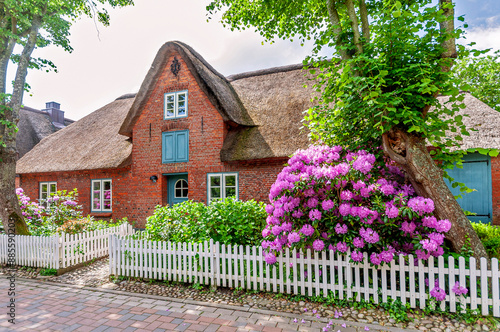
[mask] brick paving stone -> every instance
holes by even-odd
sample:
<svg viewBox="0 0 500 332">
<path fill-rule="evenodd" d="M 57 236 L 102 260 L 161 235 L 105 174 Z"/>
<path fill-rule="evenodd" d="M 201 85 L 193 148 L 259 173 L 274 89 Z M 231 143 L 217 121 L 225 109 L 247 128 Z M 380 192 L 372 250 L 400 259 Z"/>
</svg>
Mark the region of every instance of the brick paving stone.
<svg viewBox="0 0 500 332">
<path fill-rule="evenodd" d="M 216 305 L 194 301 L 181 300 L 174 302 L 167 300 L 160 300 L 154 296 L 108 291 L 70 286 L 56 286 L 50 283 L 41 283 L 37 281 L 19 280 L 20 287 L 16 299 L 16 326 L 0 319 L 0 331 L 103 331 L 107 332 L 118 331 L 175 331 L 236 332 L 266 331 L 271 332 L 318 331 L 327 324 L 316 322 L 305 317 L 306 324 L 293 324 L 289 314 L 277 315 L 277 313 L 264 310 L 258 310 L 226 305 Z M 359 332 L 363 328 L 350 326 L 342 332 Z M 0 279 L 0 294 L 8 288 L 6 282 Z"/>
</svg>

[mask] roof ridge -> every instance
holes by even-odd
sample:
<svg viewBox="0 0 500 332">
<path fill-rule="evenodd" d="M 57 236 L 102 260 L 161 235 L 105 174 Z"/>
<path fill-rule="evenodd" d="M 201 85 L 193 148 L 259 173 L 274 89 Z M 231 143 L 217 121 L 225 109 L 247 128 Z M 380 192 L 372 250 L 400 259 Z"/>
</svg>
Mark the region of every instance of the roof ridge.
<svg viewBox="0 0 500 332">
<path fill-rule="evenodd" d="M 231 75 L 225 78 L 230 82 L 237 80 L 246 78 L 251 77 L 261 76 L 271 74 L 283 72 L 293 71 L 294 70 L 302 69 L 306 66 L 300 62 L 299 64 L 295 64 L 282 66 L 274 67 L 252 71 L 245 72 Z"/>
</svg>

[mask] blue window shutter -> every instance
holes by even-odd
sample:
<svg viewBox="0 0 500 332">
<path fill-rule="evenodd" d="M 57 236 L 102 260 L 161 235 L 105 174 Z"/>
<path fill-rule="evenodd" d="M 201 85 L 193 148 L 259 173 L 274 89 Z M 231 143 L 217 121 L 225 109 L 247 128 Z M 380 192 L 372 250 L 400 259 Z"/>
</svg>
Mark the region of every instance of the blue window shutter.
<svg viewBox="0 0 500 332">
<path fill-rule="evenodd" d="M 162 134 L 163 138 L 162 151 L 162 163 L 168 163 L 175 162 L 175 155 L 176 157 L 175 148 L 175 132 L 166 132 Z"/>
<path fill-rule="evenodd" d="M 189 136 L 188 131 L 177 131 L 179 132 L 175 132 L 176 136 L 175 140 L 176 148 L 176 158 L 175 158 L 177 162 L 187 162 L 189 158 L 188 159 L 189 151 Z"/>
</svg>

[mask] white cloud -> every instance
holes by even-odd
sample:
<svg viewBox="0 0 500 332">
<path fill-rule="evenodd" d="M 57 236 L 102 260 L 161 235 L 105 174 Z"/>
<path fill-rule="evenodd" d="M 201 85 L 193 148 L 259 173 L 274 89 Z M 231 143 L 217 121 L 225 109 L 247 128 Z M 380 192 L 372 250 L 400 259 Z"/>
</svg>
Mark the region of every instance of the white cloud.
<svg viewBox="0 0 500 332">
<path fill-rule="evenodd" d="M 500 26 L 495 27 L 475 28 L 468 30 L 466 37 L 466 42 L 468 43 L 472 42 L 476 42 L 475 48 L 482 49 L 493 48 L 494 51 L 500 49 Z"/>
</svg>

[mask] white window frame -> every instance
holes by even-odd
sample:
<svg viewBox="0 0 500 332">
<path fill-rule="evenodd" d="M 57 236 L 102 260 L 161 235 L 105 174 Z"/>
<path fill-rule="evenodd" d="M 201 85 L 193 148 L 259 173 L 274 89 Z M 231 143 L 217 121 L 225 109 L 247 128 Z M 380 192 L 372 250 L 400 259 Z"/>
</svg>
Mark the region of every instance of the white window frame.
<svg viewBox="0 0 500 332">
<path fill-rule="evenodd" d="M 45 199 L 47 199 L 51 196 L 50 195 L 57 192 L 57 182 L 53 181 L 47 182 L 40 182 L 39 185 L 39 198 L 40 200 L 44 199 L 42 197 L 43 192 L 42 187 L 43 185 L 47 185 L 47 195 Z M 50 189 L 51 185 L 55 185 L 56 187 L 55 191 L 53 193 Z"/>
<path fill-rule="evenodd" d="M 235 196 L 238 201 L 239 199 L 239 177 L 237 172 L 229 172 L 227 173 L 207 173 L 207 201 L 209 204 L 212 200 L 217 199 L 222 199 L 222 200 L 226 199 L 226 178 L 230 176 L 235 176 L 235 188 L 236 194 Z M 212 187 L 211 184 L 211 179 L 218 177 L 219 177 L 221 181 L 221 197 L 219 197 L 213 198 L 211 192 Z"/>
<path fill-rule="evenodd" d="M 93 179 L 95 180 L 91 180 L 91 212 L 112 212 L 113 200 L 113 192 L 112 179 Z M 110 208 L 105 210 L 104 205 L 104 183 L 109 181 L 110 185 Z M 98 209 L 94 207 L 94 183 L 100 183 L 99 188 L 100 193 L 99 194 L 99 207 Z"/>
<path fill-rule="evenodd" d="M 189 196 L 189 189 L 188 182 L 184 179 L 179 179 L 175 182 L 174 186 L 173 191 L 174 189 L 174 198 L 188 198 Z M 177 196 L 176 189 L 177 191 L 177 184 L 180 183 L 181 183 L 181 190 L 181 194 L 183 189 L 187 189 L 188 191 L 188 196 Z M 184 187 L 182 184 L 184 182 L 185 182 L 187 186 L 188 187 Z"/>
<path fill-rule="evenodd" d="M 172 92 L 164 94 L 164 119 L 171 119 L 187 117 L 188 115 L 188 90 L 182 90 L 180 91 Z M 174 102 L 173 115 L 167 116 L 167 99 L 170 95 L 174 97 Z M 185 95 L 185 113 L 184 115 L 180 115 L 178 114 L 179 106 L 179 96 L 181 95 Z"/>
</svg>

